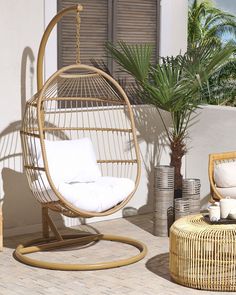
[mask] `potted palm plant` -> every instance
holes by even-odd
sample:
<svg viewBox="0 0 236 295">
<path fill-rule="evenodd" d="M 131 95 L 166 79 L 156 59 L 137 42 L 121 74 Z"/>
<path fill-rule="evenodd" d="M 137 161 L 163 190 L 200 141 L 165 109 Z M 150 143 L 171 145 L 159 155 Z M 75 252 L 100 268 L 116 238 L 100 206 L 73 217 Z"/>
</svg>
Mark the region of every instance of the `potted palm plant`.
<svg viewBox="0 0 236 295">
<path fill-rule="evenodd" d="M 175 166 L 175 197 L 180 197 L 182 193 L 182 178 L 181 169 L 182 157 L 187 153 L 186 138 L 188 135 L 188 128 L 193 117 L 195 110 L 204 102 L 201 98 L 201 89 L 203 85 L 207 83 L 209 76 L 230 57 L 234 49 L 231 45 L 221 48 L 210 42 L 205 42 L 194 48 L 189 49 L 183 56 L 179 55 L 175 57 L 174 56 L 163 58 L 157 65 L 151 65 L 152 45 L 129 45 L 123 42 L 120 42 L 115 45 L 110 43 L 107 44 L 108 51 L 115 60 L 122 68 L 125 71 L 132 75 L 135 79 L 135 83 L 134 90 L 137 96 L 139 96 L 144 103 L 149 103 L 155 106 L 162 120 L 170 147 L 170 165 Z M 167 123 L 160 110 L 164 110 L 170 113 L 172 126 L 169 128 Z"/>
</svg>

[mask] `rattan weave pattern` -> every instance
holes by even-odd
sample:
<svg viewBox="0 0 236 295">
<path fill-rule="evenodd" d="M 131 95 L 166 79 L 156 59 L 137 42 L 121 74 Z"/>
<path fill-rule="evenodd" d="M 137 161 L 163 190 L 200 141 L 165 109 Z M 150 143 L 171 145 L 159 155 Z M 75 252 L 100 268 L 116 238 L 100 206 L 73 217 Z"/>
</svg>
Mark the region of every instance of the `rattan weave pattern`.
<svg viewBox="0 0 236 295">
<path fill-rule="evenodd" d="M 199 289 L 225 291 L 236 291 L 236 224 L 228 224 L 214 225 L 207 223 L 202 214 L 185 217 L 180 219 L 173 224 L 170 231 L 170 273 L 172 278 L 178 283 L 190 287 Z"/>
</svg>

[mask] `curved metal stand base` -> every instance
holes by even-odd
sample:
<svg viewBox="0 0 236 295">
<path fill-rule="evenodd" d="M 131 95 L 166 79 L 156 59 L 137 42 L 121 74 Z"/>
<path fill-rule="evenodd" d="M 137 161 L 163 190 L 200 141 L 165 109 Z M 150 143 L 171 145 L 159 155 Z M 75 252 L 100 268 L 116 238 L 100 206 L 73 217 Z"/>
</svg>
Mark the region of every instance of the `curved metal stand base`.
<svg viewBox="0 0 236 295">
<path fill-rule="evenodd" d="M 147 252 L 147 248 L 143 243 L 136 240 L 121 236 L 110 235 L 96 234 L 89 234 L 84 236 L 72 235 L 63 235 L 61 240 L 55 240 L 55 238 L 44 238 L 33 240 L 29 242 L 24 245 L 19 245 L 14 252 L 14 257 L 21 262 L 31 266 L 47 269 L 58 270 L 96 270 L 113 268 L 128 265 L 136 262 L 144 258 Z M 131 245 L 138 249 L 140 253 L 136 255 L 126 259 L 122 259 L 108 262 L 104 262 L 92 264 L 71 264 L 57 263 L 37 260 L 26 256 L 26 254 L 34 253 L 36 252 L 50 250 L 58 248 L 62 248 L 73 245 L 81 245 L 88 244 L 92 242 L 96 242 L 100 240 L 104 240 L 118 242 Z"/>
</svg>

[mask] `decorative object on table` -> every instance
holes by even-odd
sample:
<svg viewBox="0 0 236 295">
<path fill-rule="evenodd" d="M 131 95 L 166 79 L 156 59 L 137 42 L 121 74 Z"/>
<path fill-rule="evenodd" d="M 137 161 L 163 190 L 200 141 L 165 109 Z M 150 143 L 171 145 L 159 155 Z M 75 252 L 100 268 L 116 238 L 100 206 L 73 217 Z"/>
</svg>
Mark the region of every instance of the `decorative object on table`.
<svg viewBox="0 0 236 295">
<path fill-rule="evenodd" d="M 236 246 L 236 224 L 221 224 L 213 225 L 206 221 L 204 217 L 200 214 L 194 216 L 190 216 L 177 220 L 172 226 L 170 230 L 170 273 L 173 280 L 180 284 L 198 289 L 221 291 L 236 291 L 236 256 L 235 252 Z"/>
<path fill-rule="evenodd" d="M 227 198 L 222 198 L 220 201 L 220 215 L 222 219 L 224 219 L 228 218 L 228 216 L 232 209 L 236 207 L 236 200 L 234 199 L 229 198 L 231 197 L 225 197 Z"/>
<path fill-rule="evenodd" d="M 220 216 L 221 214 L 219 213 L 221 213 L 219 204 L 212 204 L 209 208 L 209 218 L 211 222 L 216 222 L 220 220 L 221 216 Z"/>
<path fill-rule="evenodd" d="M 153 229 L 154 235 L 163 237 L 168 236 L 170 226 L 173 222 L 173 218 L 174 192 L 174 167 L 168 166 L 160 165 L 154 168 L 154 189 L 155 193 L 154 208 L 154 227 Z"/>
<path fill-rule="evenodd" d="M 189 199 L 190 203 L 190 214 L 196 214 L 200 213 L 200 187 L 201 189 L 200 179 L 188 178 L 184 179 L 183 180 L 183 186 L 182 197 L 185 198 Z"/>
<path fill-rule="evenodd" d="M 222 198 L 229 196 L 233 198 L 236 196 L 236 183 L 235 179 L 236 179 L 235 175 L 236 163 L 236 152 L 234 151 L 232 152 L 218 153 L 209 155 L 209 162 L 208 169 L 210 185 L 211 197 L 211 201 L 218 201 Z"/>
<path fill-rule="evenodd" d="M 179 198 L 174 200 L 174 206 L 175 220 L 177 220 L 182 217 L 190 215 L 190 199 L 186 198 Z"/>
<path fill-rule="evenodd" d="M 61 235 L 54 224 L 48 211 L 53 211 L 72 218 L 85 218 L 106 216 L 114 213 L 123 208 L 133 196 L 139 184 L 141 170 L 139 150 L 132 108 L 126 94 L 119 84 L 109 75 L 97 68 L 80 63 L 79 38 L 81 5 L 74 5 L 59 12 L 51 21 L 45 31 L 41 41 L 38 55 L 37 74 L 38 92 L 27 102 L 21 132 L 24 166 L 31 191 L 41 205 L 43 218 L 43 237 L 16 248 L 14 255 L 18 260 L 27 264 L 43 268 L 61 270 L 92 270 L 112 268 L 127 265 L 138 261 L 145 256 L 147 249 L 143 243 L 129 237 L 125 237 L 91 232 L 78 231 L 78 235 Z M 75 261 L 74 264 L 58 262 L 44 261 L 26 255 L 30 253 L 68 246 L 89 244 L 100 240 L 106 240 L 128 244 L 138 249 L 137 253 L 128 258 L 94 263 L 89 263 L 89 257 L 82 264 Z M 60 69 L 56 72 L 43 85 L 43 61 L 47 40 L 54 26 L 68 13 L 76 13 L 77 63 Z"/>
<path fill-rule="evenodd" d="M 236 222 L 236 200 L 228 197 L 229 198 L 221 199 L 220 202 L 216 202 L 209 206 L 208 210 L 210 214 L 205 214 L 204 216 L 205 220 L 211 223 L 212 224 L 231 224 L 231 223 L 235 224 Z"/>
<path fill-rule="evenodd" d="M 204 217 L 205 221 L 209 223 L 210 224 L 214 225 L 225 224 L 236 224 L 236 219 L 230 219 L 229 217 L 225 219 L 221 219 L 221 218 L 216 221 L 214 221 L 210 220 L 210 218 L 209 214 L 208 214 L 204 215 Z"/>
<path fill-rule="evenodd" d="M 236 206 L 234 206 L 230 211 L 228 217 L 228 218 L 232 220 L 236 220 Z"/>
</svg>

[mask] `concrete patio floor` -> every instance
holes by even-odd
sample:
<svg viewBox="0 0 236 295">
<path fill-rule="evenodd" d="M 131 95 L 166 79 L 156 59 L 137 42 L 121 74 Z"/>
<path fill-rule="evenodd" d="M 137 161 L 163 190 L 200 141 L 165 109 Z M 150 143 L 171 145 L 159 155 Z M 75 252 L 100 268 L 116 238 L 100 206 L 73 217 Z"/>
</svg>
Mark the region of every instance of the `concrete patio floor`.
<svg viewBox="0 0 236 295">
<path fill-rule="evenodd" d="M 168 270 L 168 238 L 163 238 L 152 236 L 152 215 L 148 214 L 138 216 L 130 217 L 126 219 L 118 219 L 93 223 L 92 226 L 103 233 L 109 233 L 128 236 L 139 240 L 145 243 L 148 248 L 148 254 L 142 261 L 128 266 L 107 270 L 81 272 L 77 271 L 56 271 L 34 268 L 20 263 L 15 260 L 12 255 L 14 249 L 18 243 L 37 237 L 39 234 L 19 236 L 8 238 L 4 240 L 4 250 L 0 255 L 0 295 L 44 294 L 51 295 L 59 294 L 74 295 L 74 294 L 87 295 L 91 294 L 98 295 L 152 295 L 162 294 L 166 295 L 179 294 L 235 294 L 231 292 L 218 292 L 202 291 L 188 288 L 175 284 L 170 278 Z M 33 254 L 35 258 L 48 259 L 52 261 L 71 262 L 71 263 L 82 262 L 82 263 L 113 259 L 135 254 L 136 250 L 129 246 L 105 241 L 102 241 L 90 247 L 78 250 L 76 249 L 71 249 Z M 86 229 L 86 226 L 81 226 L 82 229 Z"/>
</svg>

